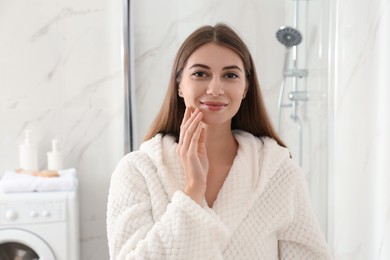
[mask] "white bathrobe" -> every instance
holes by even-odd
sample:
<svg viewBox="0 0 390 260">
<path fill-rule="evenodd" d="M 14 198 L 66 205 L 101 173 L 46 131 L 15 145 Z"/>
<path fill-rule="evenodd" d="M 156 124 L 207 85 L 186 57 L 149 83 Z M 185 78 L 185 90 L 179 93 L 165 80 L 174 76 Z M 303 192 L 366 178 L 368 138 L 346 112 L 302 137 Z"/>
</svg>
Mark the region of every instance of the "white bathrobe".
<svg viewBox="0 0 390 260">
<path fill-rule="evenodd" d="M 313 212 L 303 172 L 292 160 L 287 149 L 280 146 L 271 138 L 258 138 L 246 132 L 234 130 L 234 135 L 239 145 L 233 164 L 212 208 L 208 207 L 205 199 L 200 206 L 183 192 L 184 184 L 184 174 L 176 150 L 175 137 L 159 134 L 141 145 L 140 149 L 125 156 L 119 163 L 112 176 L 108 199 L 107 224 L 110 259 L 178 259 L 182 260 L 197 259 L 262 259 L 266 260 L 281 259 L 330 259 L 329 251 Z"/>
</svg>

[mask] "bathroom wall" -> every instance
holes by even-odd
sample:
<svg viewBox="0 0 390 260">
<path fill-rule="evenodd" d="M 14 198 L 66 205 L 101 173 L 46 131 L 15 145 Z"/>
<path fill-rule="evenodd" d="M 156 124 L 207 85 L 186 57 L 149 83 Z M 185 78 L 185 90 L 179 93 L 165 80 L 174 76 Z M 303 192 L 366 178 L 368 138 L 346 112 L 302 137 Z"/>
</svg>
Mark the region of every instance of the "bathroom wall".
<svg viewBox="0 0 390 260">
<path fill-rule="evenodd" d="M 124 89 L 121 52 L 123 23 L 122 18 L 122 1 L 94 0 L 77 1 L 73 0 L 62 1 L 38 0 L 31 1 L 11 0 L 1 0 L 0 5 L 0 105 L 0 175 L 6 170 L 18 168 L 18 144 L 22 141 L 23 130 L 27 128 L 32 130 L 33 138 L 39 145 L 39 161 L 41 170 L 46 168 L 46 153 L 50 148 L 51 139 L 58 139 L 60 148 L 64 153 L 64 166 L 77 168 L 79 178 L 81 259 L 108 259 L 105 217 L 108 186 L 111 173 L 124 151 L 124 113 L 123 109 Z"/>
<path fill-rule="evenodd" d="M 390 2 L 385 0 L 363 1 L 365 0 L 347 1 L 332 0 L 332 7 L 332 58 L 331 62 L 332 72 L 330 90 L 330 122 L 331 146 L 329 151 L 330 165 L 330 224 L 332 232 L 330 240 L 337 260 L 347 260 L 352 259 L 363 260 L 370 259 L 381 260 L 390 259 L 390 156 L 390 122 L 388 114 L 390 110 L 390 76 L 389 72 L 390 64 L 390 33 Z"/>
</svg>

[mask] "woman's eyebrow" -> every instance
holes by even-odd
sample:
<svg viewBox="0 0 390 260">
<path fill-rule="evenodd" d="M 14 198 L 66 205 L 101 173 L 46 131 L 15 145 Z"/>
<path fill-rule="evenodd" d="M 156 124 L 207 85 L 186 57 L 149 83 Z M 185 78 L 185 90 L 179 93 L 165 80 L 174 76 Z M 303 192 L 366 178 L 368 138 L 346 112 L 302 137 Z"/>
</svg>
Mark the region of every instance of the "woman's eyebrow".
<svg viewBox="0 0 390 260">
<path fill-rule="evenodd" d="M 201 67 L 206 69 L 210 69 L 210 67 L 206 65 L 202 64 L 193 64 L 190 68 L 190 69 L 196 67 Z"/>
<path fill-rule="evenodd" d="M 227 66 L 222 69 L 224 70 L 237 69 L 242 72 L 241 68 L 239 66 L 233 65 L 229 65 L 231 66 Z"/>
<path fill-rule="evenodd" d="M 231 66 L 227 66 L 222 69 L 224 70 L 237 69 L 242 72 L 242 70 L 239 66 L 235 65 L 229 65 Z M 194 64 L 189 68 L 191 69 L 195 67 L 201 67 L 206 69 L 210 69 L 210 67 L 206 65 L 202 64 Z"/>
</svg>

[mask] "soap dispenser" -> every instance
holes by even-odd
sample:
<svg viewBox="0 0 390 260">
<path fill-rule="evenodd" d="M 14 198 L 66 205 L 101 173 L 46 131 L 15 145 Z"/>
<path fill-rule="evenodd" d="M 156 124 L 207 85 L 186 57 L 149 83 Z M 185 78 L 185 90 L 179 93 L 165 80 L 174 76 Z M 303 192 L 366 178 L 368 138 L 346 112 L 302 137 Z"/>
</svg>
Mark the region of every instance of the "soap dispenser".
<svg viewBox="0 0 390 260">
<path fill-rule="evenodd" d="M 52 139 L 52 151 L 47 153 L 48 169 L 49 170 L 62 170 L 63 168 L 63 163 L 62 154 L 58 149 L 58 141 L 54 139 L 53 141 Z"/>
<path fill-rule="evenodd" d="M 38 171 L 38 156 L 37 145 L 31 141 L 31 130 L 25 130 L 24 133 L 24 141 L 19 147 L 19 167 L 24 170 L 31 171 Z"/>
</svg>

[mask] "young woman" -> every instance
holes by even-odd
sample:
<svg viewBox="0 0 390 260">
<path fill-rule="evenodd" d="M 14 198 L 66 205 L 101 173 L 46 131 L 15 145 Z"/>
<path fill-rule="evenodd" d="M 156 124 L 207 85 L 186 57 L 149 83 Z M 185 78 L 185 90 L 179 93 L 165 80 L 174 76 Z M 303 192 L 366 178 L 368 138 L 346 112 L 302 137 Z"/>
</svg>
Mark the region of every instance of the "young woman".
<svg viewBox="0 0 390 260">
<path fill-rule="evenodd" d="M 185 41 L 177 53 L 164 103 L 139 151 L 135 151 L 125 156 L 119 163 L 112 176 L 108 200 L 107 223 L 110 259 L 271 259 L 330 259 L 328 249 L 312 210 L 303 172 L 292 160 L 289 152 L 275 131 L 267 114 L 261 94 L 254 64 L 248 49 L 238 35 L 228 25 L 218 24 L 214 26 L 204 26 L 192 33 Z"/>
</svg>

